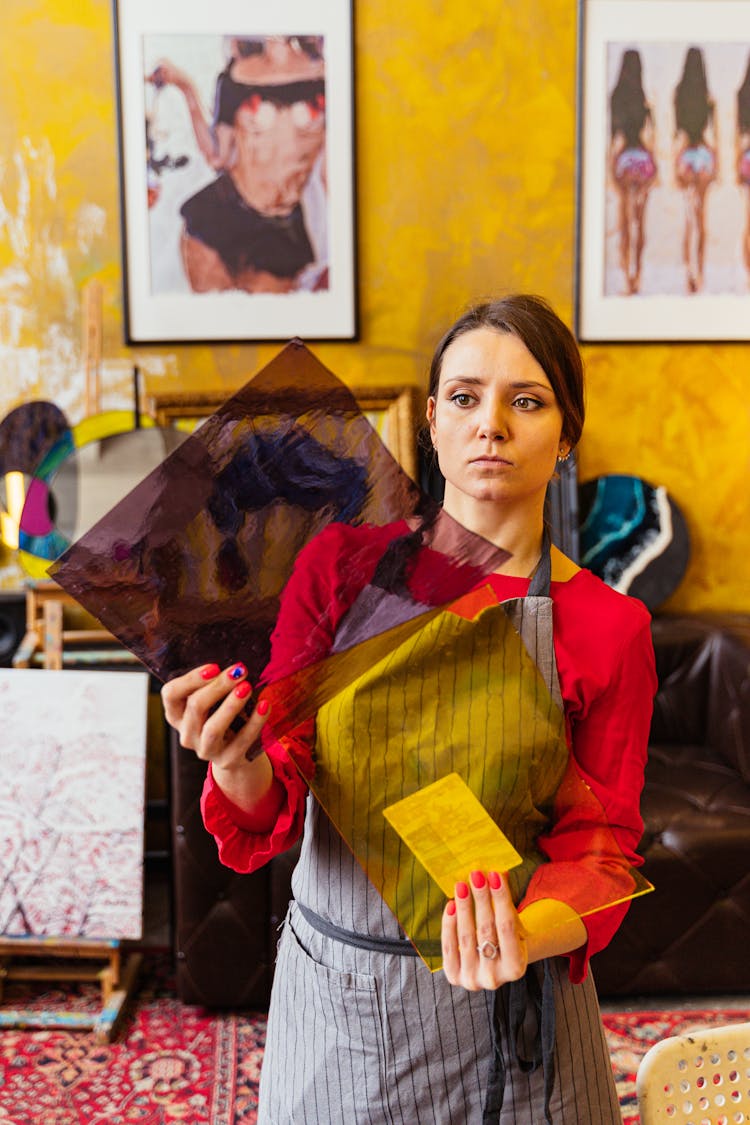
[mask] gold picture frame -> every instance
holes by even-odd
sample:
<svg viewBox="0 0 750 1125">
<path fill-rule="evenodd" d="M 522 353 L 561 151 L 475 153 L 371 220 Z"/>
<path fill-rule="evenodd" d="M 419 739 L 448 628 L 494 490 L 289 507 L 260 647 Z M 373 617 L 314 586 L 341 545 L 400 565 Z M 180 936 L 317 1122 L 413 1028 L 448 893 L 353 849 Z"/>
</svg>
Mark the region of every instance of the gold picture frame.
<svg viewBox="0 0 750 1125">
<path fill-rule="evenodd" d="M 384 387 L 374 388 L 352 387 L 351 390 L 362 412 L 379 435 L 388 450 L 412 479 L 417 481 L 418 469 L 417 446 L 418 419 L 416 387 Z M 147 405 L 148 413 L 159 427 L 173 426 L 189 432 L 195 429 L 205 418 L 211 416 L 235 391 L 218 389 L 206 391 L 184 391 L 158 392 L 149 396 Z"/>
</svg>

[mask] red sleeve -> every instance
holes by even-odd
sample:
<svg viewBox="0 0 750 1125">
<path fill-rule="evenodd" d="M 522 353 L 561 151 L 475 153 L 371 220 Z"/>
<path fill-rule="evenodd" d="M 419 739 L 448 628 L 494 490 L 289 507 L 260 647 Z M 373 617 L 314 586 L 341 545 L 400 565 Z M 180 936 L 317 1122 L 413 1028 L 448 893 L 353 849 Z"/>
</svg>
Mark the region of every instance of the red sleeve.
<svg viewBox="0 0 750 1125">
<path fill-rule="evenodd" d="M 642 831 L 640 805 L 653 701 L 657 683 L 648 614 L 641 604 L 608 592 L 620 601 L 603 600 L 596 607 L 598 628 L 591 630 L 591 617 L 577 612 L 572 620 L 561 623 L 556 650 L 577 782 L 591 798 L 589 818 L 561 792 L 551 831 L 537 842 L 552 863 L 541 866 L 532 878 L 521 906 L 545 897 L 568 902 L 575 910 L 581 901 L 572 890 L 577 878 L 589 881 L 589 888 L 601 880 L 608 863 L 620 863 L 620 878 L 627 882 L 627 870 L 643 863 L 636 850 Z M 576 982 L 585 978 L 589 957 L 608 944 L 629 908 L 627 902 L 583 917 L 588 937 L 586 945 L 571 955 L 570 978 Z M 602 810 L 611 842 L 608 846 L 599 835 L 602 823 L 595 811 Z"/>
<path fill-rule="evenodd" d="M 330 524 L 302 550 L 283 592 L 277 622 L 271 638 L 271 657 L 260 682 L 271 683 L 322 658 L 330 649 L 338 622 L 370 579 L 386 543 L 404 528 L 399 524 L 378 528 Z M 280 742 L 266 734 L 262 743 L 272 765 L 280 807 L 276 821 L 268 831 L 254 831 L 254 819 L 229 799 L 215 782 L 209 768 L 200 801 L 205 827 L 215 838 L 222 864 L 241 872 L 252 872 L 293 845 L 302 833 L 307 786 L 285 749 L 291 738 L 295 743 L 295 757 L 309 761 L 311 773 L 315 723 L 309 720 Z"/>
<path fill-rule="evenodd" d="M 205 827 L 213 835 L 216 842 L 221 863 L 238 872 L 251 873 L 292 846 L 301 835 L 307 787 L 280 743 L 276 742 L 266 748 L 281 797 L 281 803 L 276 820 L 269 831 L 255 832 L 253 818 L 231 801 L 215 782 L 209 766 L 201 798 L 201 811 Z"/>
</svg>

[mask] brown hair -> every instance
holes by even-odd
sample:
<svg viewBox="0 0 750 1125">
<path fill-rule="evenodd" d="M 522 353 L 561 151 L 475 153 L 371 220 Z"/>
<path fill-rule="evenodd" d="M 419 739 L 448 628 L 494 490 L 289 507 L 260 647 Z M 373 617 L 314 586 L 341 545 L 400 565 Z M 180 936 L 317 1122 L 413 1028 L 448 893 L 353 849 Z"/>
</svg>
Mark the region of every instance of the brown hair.
<svg viewBox="0 0 750 1125">
<path fill-rule="evenodd" d="M 428 395 L 436 397 L 445 352 L 455 339 L 468 332 L 484 327 L 516 336 L 542 368 L 550 382 L 563 416 L 562 436 L 574 447 L 581 435 L 585 415 L 583 365 L 578 346 L 572 333 L 543 298 L 534 295 L 516 294 L 473 306 L 449 328 L 437 345 L 430 368 Z"/>
</svg>

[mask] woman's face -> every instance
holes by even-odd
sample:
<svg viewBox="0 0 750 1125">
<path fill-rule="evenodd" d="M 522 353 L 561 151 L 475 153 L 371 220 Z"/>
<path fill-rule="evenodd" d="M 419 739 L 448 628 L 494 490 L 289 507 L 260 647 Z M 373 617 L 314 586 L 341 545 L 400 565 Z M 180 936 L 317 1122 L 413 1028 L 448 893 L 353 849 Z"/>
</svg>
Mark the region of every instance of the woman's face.
<svg viewBox="0 0 750 1125">
<path fill-rule="evenodd" d="M 519 338 L 484 326 L 460 335 L 444 352 L 437 394 L 428 400 L 427 417 L 441 472 L 446 479 L 445 508 L 457 518 L 472 502 L 540 502 L 554 470 L 558 455 L 568 453 L 569 443 L 562 439 L 563 416 L 547 375 Z"/>
</svg>

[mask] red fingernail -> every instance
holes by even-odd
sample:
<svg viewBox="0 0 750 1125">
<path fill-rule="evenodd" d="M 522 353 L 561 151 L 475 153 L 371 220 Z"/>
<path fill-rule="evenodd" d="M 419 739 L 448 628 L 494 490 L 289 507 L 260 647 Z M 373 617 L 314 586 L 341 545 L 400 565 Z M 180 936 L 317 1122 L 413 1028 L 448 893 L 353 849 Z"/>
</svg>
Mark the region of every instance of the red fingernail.
<svg viewBox="0 0 750 1125">
<path fill-rule="evenodd" d="M 205 681 L 215 677 L 219 674 L 220 668 L 216 663 L 205 666 L 201 671 L 201 676 Z"/>
<path fill-rule="evenodd" d="M 502 880 L 499 874 L 493 871 L 489 873 L 489 882 L 491 889 L 496 890 L 500 889 L 502 885 Z"/>
<path fill-rule="evenodd" d="M 475 871 L 471 873 L 471 881 L 476 889 L 482 889 L 486 883 L 485 875 L 480 871 Z"/>
<path fill-rule="evenodd" d="M 469 894 L 469 888 L 467 884 L 463 882 L 456 883 L 456 896 L 461 899 L 466 899 Z"/>
<path fill-rule="evenodd" d="M 256 710 L 259 716 L 265 716 L 268 712 L 270 707 L 270 703 L 268 699 L 261 699 L 258 703 Z"/>
<path fill-rule="evenodd" d="M 252 686 L 248 681 L 244 681 L 237 686 L 234 690 L 234 694 L 237 698 L 242 699 L 246 698 L 252 692 Z"/>
<path fill-rule="evenodd" d="M 456 905 L 454 900 L 449 900 L 446 907 L 446 911 L 449 916 L 454 916 L 456 912 Z"/>
<path fill-rule="evenodd" d="M 246 668 L 242 663 L 238 663 L 228 670 L 228 676 L 234 680 L 240 680 L 247 672 Z"/>
</svg>

